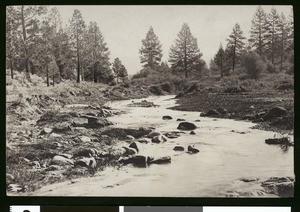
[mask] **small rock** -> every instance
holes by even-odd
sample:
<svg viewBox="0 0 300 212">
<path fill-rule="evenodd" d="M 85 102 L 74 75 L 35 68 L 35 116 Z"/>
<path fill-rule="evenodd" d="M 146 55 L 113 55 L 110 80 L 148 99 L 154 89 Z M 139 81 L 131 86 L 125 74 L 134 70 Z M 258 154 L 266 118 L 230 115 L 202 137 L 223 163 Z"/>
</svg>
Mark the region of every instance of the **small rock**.
<svg viewBox="0 0 300 212">
<path fill-rule="evenodd" d="M 94 168 L 96 167 L 97 163 L 94 157 L 83 157 L 85 158 L 81 158 L 76 161 L 75 164 L 76 165 L 83 167 Z"/>
<path fill-rule="evenodd" d="M 56 155 L 56 157 L 55 155 L 53 159 L 52 159 L 50 164 L 53 165 L 65 166 L 66 165 L 71 166 L 69 165 L 73 166 L 74 164 L 73 160 L 66 158 L 60 155 Z"/>
<path fill-rule="evenodd" d="M 209 111 L 205 113 L 201 113 L 200 116 L 207 117 L 213 117 L 221 115 L 219 114 L 221 113 L 216 110 L 209 110 Z"/>
<path fill-rule="evenodd" d="M 50 134 L 52 131 L 52 129 L 50 128 L 43 128 L 43 129 L 40 133 L 40 135 Z"/>
<path fill-rule="evenodd" d="M 165 120 L 169 120 L 173 119 L 171 116 L 167 115 L 165 116 L 163 116 L 162 119 Z"/>
<path fill-rule="evenodd" d="M 188 152 L 193 153 L 198 153 L 199 151 L 199 150 L 195 148 L 190 145 L 188 147 Z"/>
<path fill-rule="evenodd" d="M 177 138 L 179 137 L 179 133 L 172 132 L 168 132 L 168 133 L 163 134 L 168 138 L 172 139 Z"/>
<path fill-rule="evenodd" d="M 193 131 L 190 132 L 191 135 L 195 135 L 196 133 Z"/>
<path fill-rule="evenodd" d="M 137 142 L 142 143 L 147 143 L 151 142 L 151 140 L 146 138 L 142 138 L 138 140 L 137 141 Z"/>
<path fill-rule="evenodd" d="M 196 120 L 194 121 L 196 122 L 200 122 L 202 121 L 198 119 Z"/>
<path fill-rule="evenodd" d="M 136 140 L 134 139 L 136 138 L 131 135 L 126 135 L 126 139 L 131 140 Z"/>
<path fill-rule="evenodd" d="M 87 157 L 96 156 L 98 155 L 98 151 L 97 150 L 92 148 L 87 148 L 89 149 L 83 149 L 79 150 L 76 154 L 76 156 Z"/>
<path fill-rule="evenodd" d="M 245 182 L 254 182 L 260 180 L 258 178 L 248 177 L 239 179 L 240 181 Z"/>
<path fill-rule="evenodd" d="M 184 130 L 193 130 L 197 128 L 195 124 L 188 122 L 182 122 L 178 125 L 177 129 Z"/>
<path fill-rule="evenodd" d="M 81 136 L 80 135 L 79 140 L 84 143 L 89 142 L 91 142 L 91 138 L 90 138 L 86 136 Z"/>
<path fill-rule="evenodd" d="M 175 151 L 184 151 L 184 147 L 180 146 L 176 146 L 172 149 Z"/>
<path fill-rule="evenodd" d="M 23 193 L 27 191 L 28 189 L 28 187 L 26 185 L 22 186 L 24 185 L 13 184 L 9 184 L 7 188 L 8 191 L 12 192 L 16 192 L 20 193 L 21 192 Z"/>
<path fill-rule="evenodd" d="M 163 135 L 159 132 L 152 132 L 147 135 L 148 138 L 152 138 L 156 136 Z"/>
<path fill-rule="evenodd" d="M 161 143 L 167 141 L 167 138 L 165 136 L 161 135 L 157 136 L 156 136 L 152 138 L 152 143 Z"/>
<path fill-rule="evenodd" d="M 185 119 L 179 118 L 178 117 L 177 121 L 185 121 Z"/>
<path fill-rule="evenodd" d="M 55 133 L 51 133 L 50 136 L 52 138 L 57 138 L 62 137 L 62 135 Z"/>
</svg>

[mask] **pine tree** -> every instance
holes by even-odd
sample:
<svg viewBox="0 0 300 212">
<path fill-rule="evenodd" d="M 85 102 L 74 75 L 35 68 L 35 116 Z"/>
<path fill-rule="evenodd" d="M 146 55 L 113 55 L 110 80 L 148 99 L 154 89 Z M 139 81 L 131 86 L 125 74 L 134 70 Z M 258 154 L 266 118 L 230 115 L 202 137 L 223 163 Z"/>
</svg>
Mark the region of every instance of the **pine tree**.
<svg viewBox="0 0 300 212">
<path fill-rule="evenodd" d="M 94 82 L 98 82 L 99 75 L 101 70 L 105 69 L 105 70 L 109 69 L 110 64 L 109 61 L 109 57 L 110 53 L 107 44 L 104 40 L 104 38 L 96 22 L 90 22 L 85 39 L 86 39 L 85 43 L 86 43 L 87 54 L 84 56 L 89 58 L 87 60 L 91 68 Z"/>
<path fill-rule="evenodd" d="M 119 58 L 115 58 L 115 59 L 112 65 L 112 69 L 116 77 L 117 81 L 117 83 L 119 82 L 119 78 L 121 74 L 122 64 L 120 59 Z"/>
<path fill-rule="evenodd" d="M 266 30 L 266 33 L 264 34 L 264 38 L 266 41 L 266 53 L 271 61 L 272 64 L 275 65 L 276 51 L 276 46 L 278 38 L 278 34 L 279 16 L 277 11 L 274 7 L 270 10 L 272 11 L 268 14 L 267 15 L 267 21 L 265 26 Z"/>
<path fill-rule="evenodd" d="M 27 78 L 30 79 L 29 66 L 29 61 L 34 52 L 34 43 L 35 45 L 34 39 L 35 39 L 38 32 L 39 32 L 38 25 L 39 20 L 36 18 L 46 13 L 47 11 L 47 7 L 45 6 L 25 6 L 23 5 L 18 7 L 17 11 L 21 27 L 22 40 L 23 52 L 25 68 Z"/>
<path fill-rule="evenodd" d="M 199 64 L 204 62 L 201 59 L 202 55 L 198 47 L 197 40 L 192 34 L 189 27 L 187 23 L 184 23 L 182 27 L 182 28 L 178 34 L 178 38 L 175 41 L 175 45 L 172 45 L 170 50 L 169 59 L 170 64 L 171 62 L 171 67 L 175 69 L 183 70 L 185 74 L 185 77 L 188 78 L 189 72 L 196 69 L 196 68 Z"/>
<path fill-rule="evenodd" d="M 280 59 L 280 71 L 283 71 L 283 64 L 286 59 L 286 53 L 288 49 L 288 23 L 286 19 L 284 14 L 282 12 L 280 18 L 278 25 L 279 30 L 278 31 L 278 51 Z"/>
<path fill-rule="evenodd" d="M 81 50 L 83 42 L 85 27 L 86 27 L 80 11 L 76 9 L 75 9 L 70 22 L 71 34 L 72 32 L 71 37 L 73 40 L 74 48 L 76 51 L 77 70 L 77 83 L 80 83 L 81 71 L 81 63 L 80 65 L 81 59 Z"/>
<path fill-rule="evenodd" d="M 119 77 L 122 78 L 122 81 L 125 82 L 126 77 L 127 79 L 128 73 L 126 68 L 122 63 L 121 68 L 119 73 Z"/>
<path fill-rule="evenodd" d="M 236 23 L 231 34 L 230 33 L 228 40 L 227 38 L 228 44 L 226 45 L 228 45 L 232 52 L 231 54 L 232 64 L 232 68 L 233 72 L 235 70 L 235 66 L 238 61 L 237 60 L 244 48 L 245 44 L 243 40 L 245 40 L 245 38 L 239 24 Z"/>
<path fill-rule="evenodd" d="M 17 51 L 16 46 L 18 37 L 17 34 L 17 29 L 18 25 L 17 18 L 17 13 L 14 7 L 12 6 L 7 6 L 6 11 L 6 56 L 7 60 L 6 60 L 9 65 L 12 80 L 14 76 L 14 61 L 16 57 Z"/>
<path fill-rule="evenodd" d="M 265 42 L 264 36 L 266 32 L 266 26 L 265 28 L 266 20 L 266 14 L 261 6 L 260 5 L 257 9 L 255 14 L 252 20 L 252 24 L 250 32 L 250 37 L 249 41 L 251 44 L 252 48 L 254 48 L 255 52 L 256 50 L 261 57 L 264 53 L 264 49 L 266 41 Z"/>
<path fill-rule="evenodd" d="M 222 45 L 221 43 L 218 51 L 214 58 L 214 65 L 215 63 L 220 71 L 221 78 L 222 78 L 224 74 L 223 71 L 223 67 L 225 60 L 225 53 Z"/>
<path fill-rule="evenodd" d="M 142 40 L 142 46 L 139 52 L 141 54 L 140 59 L 142 64 L 145 64 L 142 66 L 146 67 L 148 66 L 152 69 L 154 69 L 154 67 L 158 66 L 161 61 L 162 55 L 162 50 L 161 48 L 162 46 L 159 41 L 158 38 L 154 32 L 152 25 L 147 33 L 146 38 Z"/>
</svg>

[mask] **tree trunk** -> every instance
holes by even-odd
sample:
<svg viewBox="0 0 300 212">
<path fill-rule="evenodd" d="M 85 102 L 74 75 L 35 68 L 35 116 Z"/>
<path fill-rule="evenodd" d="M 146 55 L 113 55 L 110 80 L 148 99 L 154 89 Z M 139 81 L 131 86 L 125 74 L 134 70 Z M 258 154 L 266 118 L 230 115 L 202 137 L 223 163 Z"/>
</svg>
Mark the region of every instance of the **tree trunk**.
<svg viewBox="0 0 300 212">
<path fill-rule="evenodd" d="M 49 87 L 49 73 L 48 66 L 46 66 L 46 71 L 47 83 L 47 87 Z"/>
<path fill-rule="evenodd" d="M 235 70 L 235 66 L 236 56 L 236 38 L 235 41 L 233 51 L 233 59 L 232 63 L 233 61 L 232 65 L 233 71 Z"/>
<path fill-rule="evenodd" d="M 94 82 L 97 83 L 97 78 L 96 67 L 96 63 L 94 63 L 94 68 L 93 66 L 94 70 Z"/>
<path fill-rule="evenodd" d="M 11 58 L 10 60 L 10 64 L 11 76 L 12 80 L 14 76 L 13 69 L 13 63 Z"/>
<path fill-rule="evenodd" d="M 187 61 L 187 52 L 186 47 L 187 49 L 186 44 L 186 40 L 184 43 L 184 65 L 185 77 L 188 78 Z"/>
<path fill-rule="evenodd" d="M 52 76 L 53 84 L 53 88 L 55 84 L 55 77 L 54 72 Z"/>
<path fill-rule="evenodd" d="M 77 83 L 80 83 L 80 74 L 81 76 L 80 69 L 80 62 L 79 58 L 80 60 L 79 55 L 79 44 L 78 31 L 76 35 L 76 39 L 77 43 L 76 41 L 77 47 Z"/>
<path fill-rule="evenodd" d="M 21 18 L 22 26 L 23 40 L 25 60 L 25 67 L 26 75 L 27 79 L 30 79 L 30 77 L 28 61 L 29 60 L 28 55 L 26 42 L 27 38 L 25 24 L 24 10 L 24 6 L 21 6 Z"/>
</svg>

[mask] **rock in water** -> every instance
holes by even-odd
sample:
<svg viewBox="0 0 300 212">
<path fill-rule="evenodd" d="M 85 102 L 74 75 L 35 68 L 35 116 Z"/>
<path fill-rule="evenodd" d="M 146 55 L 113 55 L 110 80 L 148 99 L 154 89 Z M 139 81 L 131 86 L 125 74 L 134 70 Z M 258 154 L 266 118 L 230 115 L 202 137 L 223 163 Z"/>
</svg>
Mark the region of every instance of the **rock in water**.
<svg viewBox="0 0 300 212">
<path fill-rule="evenodd" d="M 161 135 L 157 136 L 156 136 L 152 138 L 152 143 L 161 143 L 167 141 L 167 138 L 165 136 Z"/>
<path fill-rule="evenodd" d="M 133 142 L 128 146 L 131 148 L 136 149 L 137 153 L 139 151 L 138 147 L 136 143 L 137 142 Z"/>
<path fill-rule="evenodd" d="M 275 145 L 292 145 L 292 144 L 289 139 L 288 137 L 284 137 L 280 138 L 274 138 L 266 139 L 265 142 L 266 144 Z"/>
<path fill-rule="evenodd" d="M 195 130 L 197 128 L 195 124 L 188 122 L 182 122 L 178 125 L 177 129 L 184 130 Z"/>
<path fill-rule="evenodd" d="M 195 148 L 190 145 L 188 147 L 188 152 L 193 153 L 198 153 L 199 151 L 199 150 Z"/>
<path fill-rule="evenodd" d="M 119 159 L 119 162 L 125 164 L 123 165 L 132 164 L 135 166 L 140 167 L 146 167 L 148 163 L 147 160 L 149 159 L 145 156 L 141 155 L 134 155 L 136 156 L 132 156 L 125 158 L 123 158 Z"/>
<path fill-rule="evenodd" d="M 271 109 L 262 117 L 262 118 L 267 121 L 273 118 L 280 117 L 287 115 L 287 110 L 285 108 L 281 107 L 275 107 Z"/>
<path fill-rule="evenodd" d="M 179 118 L 178 117 L 177 121 L 185 121 L 185 119 Z"/>
<path fill-rule="evenodd" d="M 184 151 L 184 147 L 180 146 L 176 146 L 172 149 L 175 151 Z"/>
<path fill-rule="evenodd" d="M 125 151 L 124 155 L 132 155 L 137 154 L 137 150 L 136 149 L 123 146 L 122 148 L 126 150 Z"/>
<path fill-rule="evenodd" d="M 190 132 L 191 135 L 195 135 L 196 133 L 193 131 Z"/>
<path fill-rule="evenodd" d="M 169 156 L 163 156 L 165 157 L 154 158 L 154 159 L 149 161 L 148 163 L 151 164 L 161 164 L 170 163 L 171 161 L 171 157 Z"/>
<path fill-rule="evenodd" d="M 171 116 L 167 115 L 165 116 L 163 116 L 162 119 L 165 120 L 169 120 L 173 119 Z"/>
<path fill-rule="evenodd" d="M 57 165 L 64 166 L 66 165 L 71 166 L 69 165 L 73 166 L 74 164 L 73 160 L 69 159 L 59 155 L 57 155 L 52 158 L 54 159 L 52 159 L 50 164 L 53 165 Z"/>
<path fill-rule="evenodd" d="M 152 138 L 156 136 L 163 135 L 159 132 L 152 132 L 147 135 L 148 138 Z"/>
</svg>

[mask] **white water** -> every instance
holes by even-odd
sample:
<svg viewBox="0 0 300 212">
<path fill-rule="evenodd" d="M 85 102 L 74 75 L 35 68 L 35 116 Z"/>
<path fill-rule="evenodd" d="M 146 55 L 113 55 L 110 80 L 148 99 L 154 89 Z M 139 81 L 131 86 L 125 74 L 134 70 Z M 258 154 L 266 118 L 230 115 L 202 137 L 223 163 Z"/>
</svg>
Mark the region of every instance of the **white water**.
<svg viewBox="0 0 300 212">
<path fill-rule="evenodd" d="M 171 164 L 157 165 L 151 165 L 146 168 L 138 168 L 128 165 L 123 167 L 118 170 L 111 168 L 106 169 L 100 176 L 91 178 L 77 180 L 76 183 L 60 183 L 44 187 L 32 195 L 55 196 L 129 196 L 204 197 L 224 196 L 229 191 L 235 191 L 250 192 L 254 189 L 259 189 L 258 185 L 251 184 L 238 181 L 239 178 L 248 177 L 253 177 L 265 180 L 274 176 L 294 176 L 293 147 L 285 152 L 279 147 L 275 145 L 266 145 L 264 141 L 268 138 L 273 137 L 274 133 L 260 130 L 250 129 L 255 124 L 248 122 L 237 121 L 226 119 L 218 119 L 199 117 L 200 112 L 185 112 L 166 109 L 177 104 L 171 95 L 162 97 L 149 97 L 146 101 L 152 101 L 161 107 L 150 108 L 132 107 L 126 106 L 133 100 L 110 102 L 108 106 L 128 112 L 109 119 L 115 123 L 114 127 L 135 128 L 153 126 L 158 131 L 177 131 L 177 118 L 182 118 L 197 125 L 196 135 L 190 135 L 189 131 L 175 139 L 170 139 L 162 144 L 139 144 L 140 155 L 159 156 L 171 156 L 172 160 Z M 201 152 L 192 155 L 185 152 L 176 152 L 172 150 L 175 145 L 181 145 L 185 147 L 193 143 Z M 162 120 L 163 115 L 171 115 L 173 120 Z M 193 122 L 198 118 L 202 122 Z M 236 132 L 246 132 L 242 134 Z"/>
</svg>

